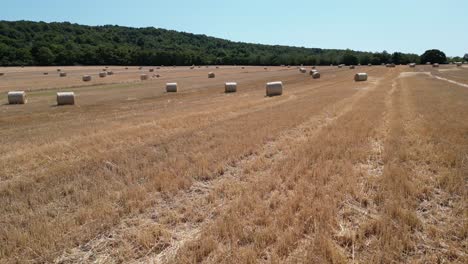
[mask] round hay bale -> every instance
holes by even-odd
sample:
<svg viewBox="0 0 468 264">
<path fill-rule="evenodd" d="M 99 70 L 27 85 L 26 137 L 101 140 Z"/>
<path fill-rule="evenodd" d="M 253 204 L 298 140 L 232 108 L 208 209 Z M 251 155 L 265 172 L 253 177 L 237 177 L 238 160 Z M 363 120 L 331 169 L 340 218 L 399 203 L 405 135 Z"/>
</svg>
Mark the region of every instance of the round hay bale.
<svg viewBox="0 0 468 264">
<path fill-rule="evenodd" d="M 415 68 L 416 64 L 417 63 L 411 63 L 410 62 L 409 67 L 414 68 Z"/>
<path fill-rule="evenodd" d="M 264 67 L 264 70 L 268 70 L 268 68 L 266 67 Z"/>
<path fill-rule="evenodd" d="M 128 70 L 130 68 L 126 67 L 125 66 L 125 70 Z"/>
<path fill-rule="evenodd" d="M 434 63 L 433 66 L 434 67 L 439 67 L 439 64 L 438 63 Z"/>
<path fill-rule="evenodd" d="M 237 83 L 235 82 L 226 82 L 225 85 L 225 93 L 229 93 L 236 92 L 237 90 Z"/>
<path fill-rule="evenodd" d="M 316 66 L 313 66 L 310 68 L 315 69 L 316 69 Z"/>
<path fill-rule="evenodd" d="M 9 91 L 7 95 L 9 104 L 23 104 L 27 103 L 27 100 L 25 91 Z"/>
<path fill-rule="evenodd" d="M 57 69 L 57 72 L 60 72 L 61 70 L 62 69 Z"/>
<path fill-rule="evenodd" d="M 386 67 L 390 68 L 394 68 L 397 66 L 393 63 L 389 63 L 391 64 L 386 64 Z"/>
<path fill-rule="evenodd" d="M 349 69 L 355 69 L 355 67 L 356 66 L 353 65 L 349 66 Z"/>
<path fill-rule="evenodd" d="M 141 74 L 140 76 L 140 80 L 145 81 L 143 80 L 148 80 L 148 75 L 146 74 Z"/>
<path fill-rule="evenodd" d="M 299 67 L 299 71 L 302 73 L 306 73 L 307 72 L 306 68 L 301 67 L 300 69 Z"/>
<path fill-rule="evenodd" d="M 142 70 L 144 68 L 140 66 L 140 67 L 137 68 L 140 70 Z"/>
<path fill-rule="evenodd" d="M 245 67 L 241 67 L 241 69 L 245 69 Z"/>
<path fill-rule="evenodd" d="M 208 74 L 208 78 L 215 78 L 215 73 L 213 72 L 209 72 Z"/>
<path fill-rule="evenodd" d="M 48 75 L 48 72 L 44 72 L 43 75 Z"/>
<path fill-rule="evenodd" d="M 317 70 L 313 69 L 311 70 L 310 70 L 309 74 L 312 76 L 314 72 L 317 72 Z"/>
<path fill-rule="evenodd" d="M 149 68 L 149 72 L 154 72 L 154 69 L 151 68 L 150 70 Z"/>
<path fill-rule="evenodd" d="M 176 83 L 167 83 L 166 86 L 166 92 L 177 92 L 178 90 L 178 84 Z"/>
<path fill-rule="evenodd" d="M 319 79 L 321 76 L 320 72 L 316 71 L 314 73 L 313 71 L 312 78 L 315 79 Z"/>
<path fill-rule="evenodd" d="M 107 71 L 107 75 L 113 75 L 114 74 L 113 71 Z"/>
<path fill-rule="evenodd" d="M 219 69 L 219 66 L 216 66 L 216 69 Z"/>
<path fill-rule="evenodd" d="M 59 76 L 62 77 L 66 77 L 67 75 L 67 73 L 65 72 L 60 72 Z"/>
<path fill-rule="evenodd" d="M 155 75 L 156 78 L 160 78 L 160 75 L 158 74 Z"/>
<path fill-rule="evenodd" d="M 368 77 L 367 73 L 356 73 L 354 77 L 354 80 L 357 81 L 367 81 Z"/>
<path fill-rule="evenodd" d="M 344 66 L 342 65 L 338 65 L 338 68 L 342 68 Z"/>
<path fill-rule="evenodd" d="M 459 67 L 463 66 L 462 65 L 462 62 L 456 62 L 456 66 Z"/>
<path fill-rule="evenodd" d="M 99 75 L 100 78 L 103 78 L 107 76 L 107 72 L 100 72 Z"/>
<path fill-rule="evenodd" d="M 373 65 L 370 63 L 367 65 L 370 67 Z"/>
<path fill-rule="evenodd" d="M 0 76 L 4 76 L 4 73 L 2 72 L 0 72 Z"/>
<path fill-rule="evenodd" d="M 89 75 L 84 75 L 83 77 L 82 75 L 82 80 L 86 82 L 93 80 L 91 79 L 93 78 Z"/>
<path fill-rule="evenodd" d="M 426 65 L 430 65 L 432 63 L 430 62 L 426 62 Z"/>
<path fill-rule="evenodd" d="M 266 84 L 266 96 L 277 96 L 282 95 L 283 89 L 283 84 L 281 81 L 277 81 L 275 82 L 270 82 Z"/>
<path fill-rule="evenodd" d="M 75 103 L 75 96 L 74 92 L 57 92 L 57 105 L 74 105 Z"/>
</svg>

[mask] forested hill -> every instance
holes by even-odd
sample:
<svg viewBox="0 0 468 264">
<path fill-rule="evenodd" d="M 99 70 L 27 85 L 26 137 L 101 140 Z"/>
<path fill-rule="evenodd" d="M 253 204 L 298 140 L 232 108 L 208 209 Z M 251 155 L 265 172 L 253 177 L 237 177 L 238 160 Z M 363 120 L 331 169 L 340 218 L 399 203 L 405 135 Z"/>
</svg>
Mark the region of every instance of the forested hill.
<svg viewBox="0 0 468 264">
<path fill-rule="evenodd" d="M 287 64 L 294 65 L 300 64 L 315 65 L 372 63 L 376 64 L 392 62 L 399 64 L 419 61 L 419 55 L 398 53 L 390 54 L 386 52 L 378 53 L 360 52 L 349 50 L 342 50 L 307 48 L 254 44 L 235 42 L 207 36 L 154 28 L 133 28 L 117 26 L 89 26 L 67 23 L 53 23 L 22 21 L 11 22 L 7 21 L 0 21 L 0 65 L 4 66 L 21 65 L 191 65 L 216 64 L 273 65 Z"/>
</svg>

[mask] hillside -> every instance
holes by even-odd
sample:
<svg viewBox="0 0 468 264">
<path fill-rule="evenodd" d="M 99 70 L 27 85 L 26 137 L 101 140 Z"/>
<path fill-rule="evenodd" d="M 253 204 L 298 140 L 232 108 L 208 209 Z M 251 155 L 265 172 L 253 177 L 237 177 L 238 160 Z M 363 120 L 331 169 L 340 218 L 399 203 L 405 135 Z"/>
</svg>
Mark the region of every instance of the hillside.
<svg viewBox="0 0 468 264">
<path fill-rule="evenodd" d="M 249 65 L 312 64 L 323 65 L 343 63 L 350 64 L 365 64 L 370 63 L 377 64 L 391 62 L 398 63 L 418 62 L 419 55 L 398 53 L 390 54 L 386 52 L 378 53 L 360 52 L 356 51 L 264 45 L 237 42 L 206 36 L 155 28 L 134 28 L 108 25 L 104 26 L 87 26 L 68 23 L 53 23 L 22 21 L 0 21 L 0 66 L 25 65 L 169 65 L 238 64 Z"/>
</svg>

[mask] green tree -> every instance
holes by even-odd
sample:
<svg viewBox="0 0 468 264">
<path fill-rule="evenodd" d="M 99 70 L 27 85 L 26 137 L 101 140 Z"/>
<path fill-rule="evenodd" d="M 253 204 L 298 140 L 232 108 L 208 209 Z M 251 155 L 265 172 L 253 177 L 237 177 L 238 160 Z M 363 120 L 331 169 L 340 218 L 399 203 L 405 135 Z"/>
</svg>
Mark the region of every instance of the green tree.
<svg viewBox="0 0 468 264">
<path fill-rule="evenodd" d="M 447 62 L 447 58 L 445 54 L 441 51 L 436 49 L 431 49 L 433 50 L 428 50 L 421 55 L 421 63 L 425 64 L 426 63 L 428 62 L 433 63 L 438 63 L 442 64 Z"/>
<path fill-rule="evenodd" d="M 348 65 L 354 65 L 358 64 L 358 58 L 353 54 L 349 52 L 344 55 L 341 63 Z"/>
<path fill-rule="evenodd" d="M 40 47 L 35 55 L 34 59 L 38 65 L 42 65 L 46 66 L 50 65 L 54 62 L 55 58 L 55 56 L 51 50 L 47 47 Z"/>
</svg>

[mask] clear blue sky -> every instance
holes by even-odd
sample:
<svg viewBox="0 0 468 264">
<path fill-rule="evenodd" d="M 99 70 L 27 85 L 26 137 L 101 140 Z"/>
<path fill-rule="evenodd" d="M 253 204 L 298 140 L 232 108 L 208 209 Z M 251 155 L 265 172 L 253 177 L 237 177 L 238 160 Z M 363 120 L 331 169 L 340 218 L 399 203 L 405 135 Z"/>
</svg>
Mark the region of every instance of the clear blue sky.
<svg viewBox="0 0 468 264">
<path fill-rule="evenodd" d="M 90 25 L 102 25 L 107 24 L 140 27 L 154 26 L 155 27 L 208 35 L 232 40 L 256 43 L 290 45 L 308 47 L 350 49 L 369 51 L 400 51 L 420 54 L 428 49 L 439 48 L 449 56 L 462 56 L 468 52 L 468 0 L 292 0 L 288 1 L 264 0 L 235 0 L 231 1 L 213 0 L 137 0 L 131 1 L 115 0 L 1 0 L 0 20 L 26 20 L 51 22 L 62 21 Z"/>
</svg>

